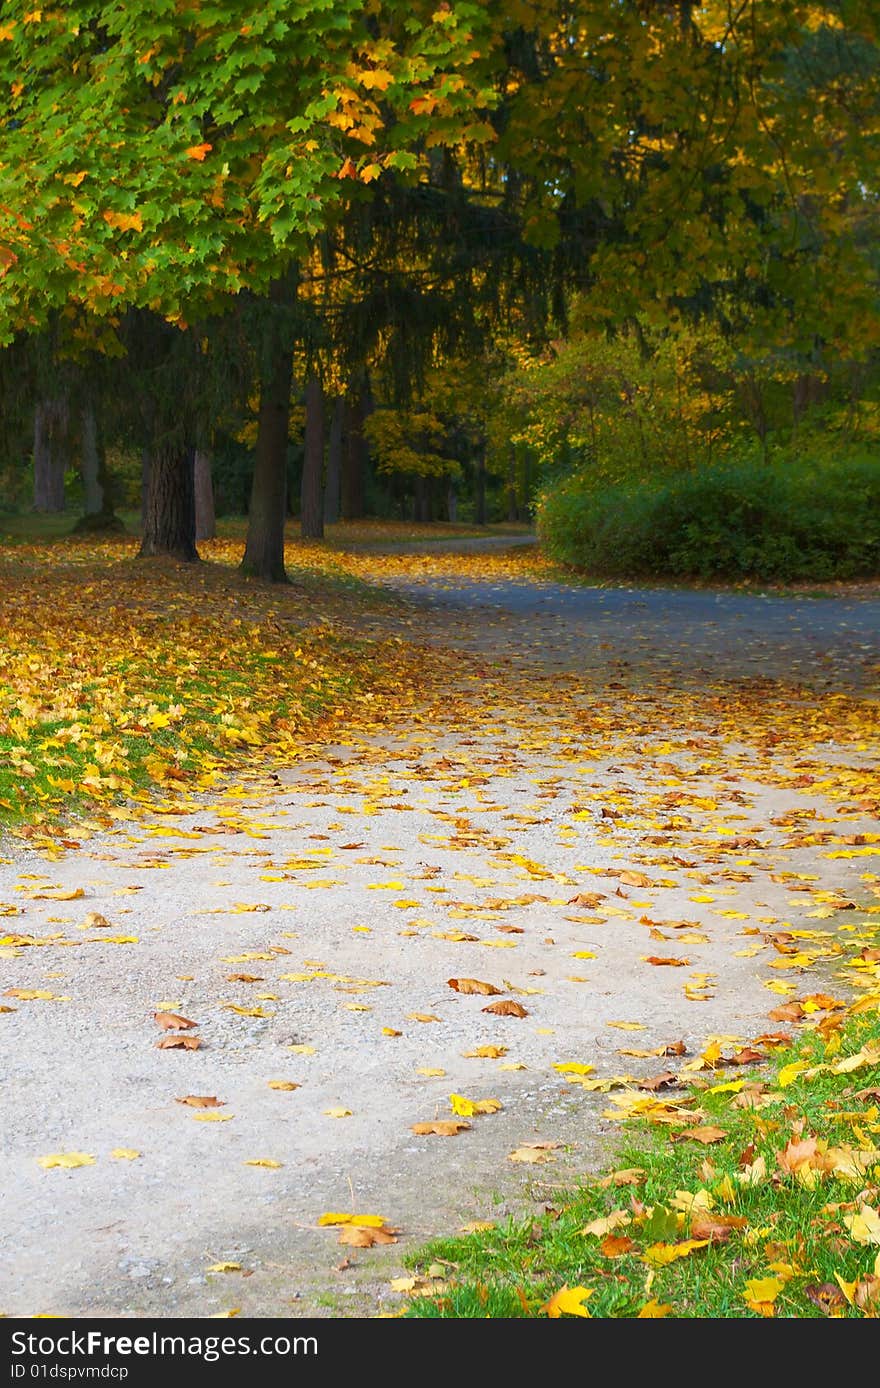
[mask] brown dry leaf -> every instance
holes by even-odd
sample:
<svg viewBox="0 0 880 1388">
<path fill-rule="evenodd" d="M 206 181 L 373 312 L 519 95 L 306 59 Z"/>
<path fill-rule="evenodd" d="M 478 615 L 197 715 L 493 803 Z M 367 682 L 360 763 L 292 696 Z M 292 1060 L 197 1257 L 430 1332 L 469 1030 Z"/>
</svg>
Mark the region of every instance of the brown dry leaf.
<svg viewBox="0 0 880 1388">
<path fill-rule="evenodd" d="M 606 894 L 599 892 L 583 892 L 577 894 L 568 900 L 567 904 L 582 907 L 589 909 L 595 909 L 599 904 L 601 900 L 605 899 Z"/>
<path fill-rule="evenodd" d="M 523 1018 L 529 1015 L 527 1009 L 513 999 L 503 999 L 484 1007 L 481 1011 L 494 1015 Z"/>
<path fill-rule="evenodd" d="M 178 1048 L 190 1050 L 195 1050 L 200 1048 L 201 1044 L 200 1038 L 185 1035 L 169 1034 L 159 1040 L 156 1044 L 157 1048 L 164 1049 L 171 1049 Z"/>
<path fill-rule="evenodd" d="M 671 1141 L 679 1141 L 692 1140 L 707 1145 L 722 1141 L 727 1138 L 728 1134 L 725 1130 L 715 1126 L 709 1125 L 705 1126 L 697 1126 L 672 1135 Z"/>
<path fill-rule="evenodd" d="M 153 1018 L 157 1025 L 164 1030 L 188 1030 L 197 1027 L 199 1024 L 176 1013 L 164 1011 L 154 1013 Z"/>
<path fill-rule="evenodd" d="M 227 981 L 232 982 L 255 983 L 264 981 L 263 977 L 245 973 L 233 973 L 227 976 Z"/>
<path fill-rule="evenodd" d="M 212 1108 L 225 1106 L 225 1101 L 221 1101 L 215 1096 L 187 1095 L 183 1097 L 176 1098 L 175 1102 L 194 1108 Z"/>
<path fill-rule="evenodd" d="M 507 1155 L 507 1160 L 517 1163 L 528 1164 L 541 1164 L 555 1160 L 553 1150 L 562 1144 L 548 1142 L 546 1143 L 524 1143 Z"/>
<path fill-rule="evenodd" d="M 645 1169 L 639 1168 L 626 1168 L 614 1172 L 600 1180 L 598 1184 L 605 1189 L 612 1186 L 639 1185 L 646 1179 L 647 1173 Z"/>
<path fill-rule="evenodd" d="M 92 911 L 87 914 L 81 924 L 81 928 L 85 929 L 94 928 L 110 928 L 111 924 L 101 913 Z"/>
<path fill-rule="evenodd" d="M 471 1129 L 471 1124 L 465 1121 L 456 1119 L 440 1120 L 432 1122 L 422 1122 L 411 1125 L 411 1131 L 417 1135 L 456 1136 L 459 1132 Z"/>
<path fill-rule="evenodd" d="M 847 1303 L 847 1299 L 837 1285 L 832 1283 L 806 1285 L 803 1289 L 804 1293 L 811 1302 L 816 1306 L 827 1316 L 836 1316 Z"/>
<path fill-rule="evenodd" d="M 641 1080 L 635 1082 L 635 1087 L 641 1090 L 652 1092 L 668 1089 L 676 1086 L 679 1082 L 678 1076 L 672 1072 L 664 1072 L 656 1076 Z"/>
<path fill-rule="evenodd" d="M 617 874 L 619 881 L 627 885 L 644 888 L 650 888 L 655 885 L 651 878 L 645 874 L 632 870 L 623 870 Z"/>
<path fill-rule="evenodd" d="M 668 957 L 655 956 L 643 956 L 643 961 L 655 966 L 662 967 L 690 967 L 690 960 L 686 958 Z"/>
<path fill-rule="evenodd" d="M 745 1217 L 719 1214 L 706 1211 L 700 1211 L 691 1218 L 690 1231 L 690 1236 L 697 1240 L 707 1239 L 711 1242 L 717 1243 L 726 1241 L 734 1231 L 747 1227 L 748 1221 Z"/>
<path fill-rule="evenodd" d="M 398 1242 L 394 1232 L 389 1227 L 373 1228 L 361 1227 L 351 1224 L 346 1224 L 340 1228 L 338 1243 L 354 1247 L 369 1248 L 378 1245 L 394 1244 Z"/>
<path fill-rule="evenodd" d="M 500 995 L 501 990 L 492 984 L 472 978 L 451 978 L 447 980 L 449 987 L 462 994 L 478 994 L 490 996 Z"/>
</svg>

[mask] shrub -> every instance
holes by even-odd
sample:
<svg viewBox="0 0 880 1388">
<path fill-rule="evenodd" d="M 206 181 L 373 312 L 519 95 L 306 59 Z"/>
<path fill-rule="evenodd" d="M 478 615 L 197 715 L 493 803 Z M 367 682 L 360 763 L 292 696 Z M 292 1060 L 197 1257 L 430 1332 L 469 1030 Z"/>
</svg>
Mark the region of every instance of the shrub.
<svg viewBox="0 0 880 1388">
<path fill-rule="evenodd" d="M 597 575 L 750 578 L 764 580 L 839 579 L 873 575 L 880 571 L 880 463 L 866 456 L 818 462 L 788 456 L 769 463 L 747 460 L 708 467 L 636 486 L 593 486 L 582 473 L 541 497 L 538 519 L 540 533 L 550 556 L 565 564 Z"/>
</svg>

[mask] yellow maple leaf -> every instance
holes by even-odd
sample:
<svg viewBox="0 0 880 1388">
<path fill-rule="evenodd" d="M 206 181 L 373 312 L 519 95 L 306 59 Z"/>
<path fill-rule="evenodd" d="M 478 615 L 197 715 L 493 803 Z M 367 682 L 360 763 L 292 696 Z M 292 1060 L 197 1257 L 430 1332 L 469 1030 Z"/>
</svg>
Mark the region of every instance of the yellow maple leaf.
<svg viewBox="0 0 880 1388">
<path fill-rule="evenodd" d="M 775 1276 L 761 1279 L 751 1279 L 746 1282 L 746 1287 L 743 1300 L 748 1307 L 762 1316 L 768 1318 L 775 1315 L 774 1302 L 784 1287 L 784 1282 Z"/>
<path fill-rule="evenodd" d="M 691 1256 L 693 1252 L 708 1246 L 710 1240 L 686 1240 L 672 1244 L 664 1243 L 656 1243 L 645 1250 L 644 1260 L 650 1267 L 659 1267 L 666 1266 L 679 1259 Z"/>
<path fill-rule="evenodd" d="M 56 1168 L 70 1169 L 85 1166 L 94 1165 L 96 1160 L 93 1156 L 80 1152 L 67 1152 L 69 1153 L 53 1154 L 38 1158 L 38 1164 L 45 1169 Z"/>
<path fill-rule="evenodd" d="M 880 1214 L 872 1207 L 866 1204 L 862 1204 L 857 1213 L 844 1216 L 843 1223 L 849 1230 L 854 1241 L 863 1245 L 880 1245 Z"/>
<path fill-rule="evenodd" d="M 553 1294 L 549 1300 L 540 1307 L 540 1311 L 550 1318 L 560 1318 L 564 1315 L 568 1315 L 586 1318 L 590 1318 L 590 1313 L 583 1303 L 594 1294 L 594 1289 L 590 1289 L 579 1286 L 572 1288 L 564 1285 Z"/>
</svg>

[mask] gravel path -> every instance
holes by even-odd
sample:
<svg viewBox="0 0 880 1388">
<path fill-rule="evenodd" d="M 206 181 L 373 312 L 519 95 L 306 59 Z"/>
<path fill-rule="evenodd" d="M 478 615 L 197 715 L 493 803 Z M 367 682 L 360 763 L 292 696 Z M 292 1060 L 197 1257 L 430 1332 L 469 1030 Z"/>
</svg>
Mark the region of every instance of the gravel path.
<svg viewBox="0 0 880 1388">
<path fill-rule="evenodd" d="M 13 847 L 0 865 L 0 905 L 9 933 L 38 937 L 41 946 L 0 945 L 3 987 L 52 995 L 4 999 L 4 1098 L 0 1310 L 8 1314 L 242 1315 L 369 1314 L 401 1304 L 387 1283 L 423 1236 L 543 1204 L 564 1181 L 597 1161 L 610 1133 L 609 1096 L 578 1087 L 552 1067 L 572 1061 L 595 1066 L 595 1076 L 653 1076 L 670 1062 L 619 1054 L 684 1040 L 692 1057 L 711 1034 L 747 1038 L 773 1027 L 771 1008 L 833 982 L 841 947 L 837 924 L 858 920 L 872 848 L 845 846 L 870 829 L 866 686 L 878 664 L 878 603 L 764 599 L 727 595 L 437 580 L 416 585 L 393 580 L 412 605 L 377 620 L 375 629 L 463 650 L 460 684 L 407 710 L 399 725 L 366 724 L 280 774 L 258 773 L 209 801 L 174 805 L 55 854 Z M 402 1230 L 400 1244 L 369 1250 L 338 1246 L 334 1229 L 316 1227 L 323 1211 L 378 1212 Z M 503 1102 L 456 1137 L 415 1136 L 411 1124 L 451 1117 L 449 1094 Z M 170 1009 L 198 1022 L 199 1050 L 158 1049 L 154 1010 Z M 496 997 L 454 992 L 450 977 L 484 980 L 527 1011 L 524 1017 L 486 1014 Z M 562 1143 L 540 1167 L 507 1160 L 523 1142 Z M 37 1158 L 76 1151 L 96 1159 L 75 1169 L 41 1169 Z M 174 1101 L 188 1095 L 218 1096 L 224 1107 L 198 1110 Z M 785 928 L 813 931 L 793 965 Z M 495 1059 L 463 1054 L 489 1045 L 504 1051 Z M 111 925 L 83 926 L 92 911 Z"/>
</svg>

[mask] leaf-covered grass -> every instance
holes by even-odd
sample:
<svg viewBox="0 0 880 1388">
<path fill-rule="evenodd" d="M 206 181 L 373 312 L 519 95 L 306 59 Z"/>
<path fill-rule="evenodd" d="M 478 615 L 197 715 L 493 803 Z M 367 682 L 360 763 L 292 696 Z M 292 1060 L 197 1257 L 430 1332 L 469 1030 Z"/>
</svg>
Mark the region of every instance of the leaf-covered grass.
<svg viewBox="0 0 880 1388">
<path fill-rule="evenodd" d="M 528 1317 L 588 1312 L 593 1317 L 741 1318 L 771 1316 L 800 1318 L 877 1316 L 880 1309 L 880 967 L 871 957 L 860 961 L 870 980 L 870 992 L 847 1014 L 837 1007 L 792 1044 L 775 1050 L 770 1070 L 701 1072 L 686 1091 L 641 1095 L 649 1121 L 637 1120 L 613 1167 L 557 1200 L 546 1214 L 431 1244 L 413 1261 L 420 1273 L 408 1314 L 423 1317 Z M 723 1130 L 705 1145 L 686 1134 L 694 1128 Z"/>
<path fill-rule="evenodd" d="M 397 642 L 366 639 L 359 629 L 363 618 L 390 600 L 327 558 L 309 568 L 290 555 L 292 585 L 273 588 L 240 578 L 234 566 L 241 547 L 231 541 L 216 541 L 214 562 L 190 566 L 135 561 L 132 539 L 23 540 L 1 560 L 4 601 L 0 619 L 0 822 L 39 826 L 71 811 L 215 786 L 228 768 L 256 755 L 290 762 L 305 753 L 321 720 L 344 712 L 351 717 L 366 699 L 372 717 L 379 717 L 387 695 L 425 686 L 431 674 L 417 648 Z M 442 660 L 432 656 L 431 669 L 439 672 Z"/>
</svg>

